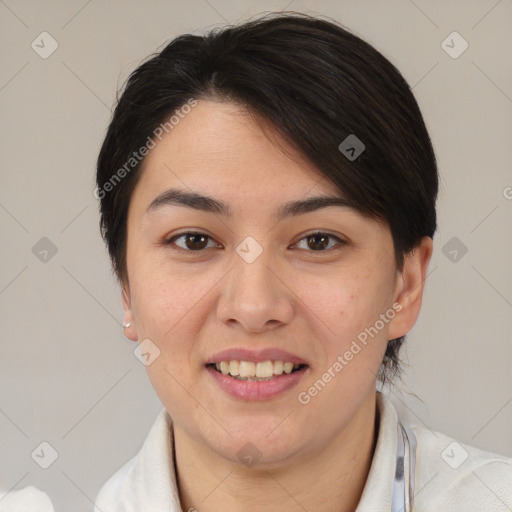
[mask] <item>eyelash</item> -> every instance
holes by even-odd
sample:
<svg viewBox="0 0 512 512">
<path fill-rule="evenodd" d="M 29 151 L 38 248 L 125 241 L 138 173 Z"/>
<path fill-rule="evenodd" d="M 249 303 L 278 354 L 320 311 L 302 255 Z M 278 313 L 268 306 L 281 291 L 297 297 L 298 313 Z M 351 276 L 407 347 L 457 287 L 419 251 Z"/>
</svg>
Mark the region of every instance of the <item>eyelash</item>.
<svg viewBox="0 0 512 512">
<path fill-rule="evenodd" d="M 315 231 L 304 236 L 298 241 L 296 245 L 303 240 L 311 237 L 316 236 L 323 235 L 333 239 L 337 240 L 339 247 L 333 249 L 332 247 L 328 249 L 315 251 L 311 250 L 307 250 L 307 252 L 314 253 L 328 253 L 334 250 L 339 250 L 342 246 L 347 245 L 347 242 L 337 236 L 327 232 Z M 204 233 L 195 231 L 188 231 L 174 236 L 164 241 L 163 243 L 165 246 L 169 246 L 174 245 L 175 240 L 177 240 L 188 235 L 200 235 L 205 237 L 208 239 L 213 241 L 212 237 Z M 200 254 L 205 252 L 207 248 L 198 250 L 192 250 L 177 246 L 178 247 L 171 247 L 171 250 L 181 251 L 183 252 Z"/>
</svg>

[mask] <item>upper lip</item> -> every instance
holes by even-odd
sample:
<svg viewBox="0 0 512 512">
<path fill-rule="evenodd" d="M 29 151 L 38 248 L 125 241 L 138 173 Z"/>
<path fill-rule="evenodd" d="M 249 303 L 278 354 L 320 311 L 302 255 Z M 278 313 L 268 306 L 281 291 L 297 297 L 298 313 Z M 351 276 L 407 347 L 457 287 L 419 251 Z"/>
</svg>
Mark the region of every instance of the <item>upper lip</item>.
<svg viewBox="0 0 512 512">
<path fill-rule="evenodd" d="M 275 348 L 269 348 L 258 350 L 251 350 L 243 348 L 231 348 L 219 352 L 208 358 L 205 364 L 219 363 L 222 361 L 229 361 L 233 360 L 253 362 L 255 363 L 269 361 L 276 361 L 291 362 L 295 364 L 300 364 L 307 365 L 306 361 L 298 356 L 283 350 Z"/>
</svg>

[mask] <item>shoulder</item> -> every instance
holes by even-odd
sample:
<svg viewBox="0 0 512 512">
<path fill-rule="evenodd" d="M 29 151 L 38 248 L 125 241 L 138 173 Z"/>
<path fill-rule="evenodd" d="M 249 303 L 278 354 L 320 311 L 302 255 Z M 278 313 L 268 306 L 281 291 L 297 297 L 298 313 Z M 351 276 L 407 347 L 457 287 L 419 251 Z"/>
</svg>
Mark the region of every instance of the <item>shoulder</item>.
<svg viewBox="0 0 512 512">
<path fill-rule="evenodd" d="M 130 489 L 129 485 L 132 479 L 133 471 L 140 457 L 139 453 L 120 467 L 115 473 L 111 475 L 103 485 L 97 495 L 95 501 L 95 505 L 94 512 L 107 512 L 115 510 L 120 510 L 121 503 L 121 499 L 126 499 L 127 495 L 134 489 Z"/>
<path fill-rule="evenodd" d="M 95 505 L 95 512 L 101 510 L 105 512 L 109 510 L 113 510 L 115 505 L 117 505 L 120 496 L 124 496 L 127 492 L 133 471 L 140 457 L 139 453 L 126 462 L 110 476 L 100 489 L 94 501 Z"/>
<path fill-rule="evenodd" d="M 157 416 L 146 438 L 137 453 L 112 474 L 102 486 L 95 499 L 95 512 L 130 512 L 142 510 L 176 510 L 167 505 L 168 499 L 167 495 L 172 483 L 170 471 L 172 459 L 172 453 L 170 445 L 170 418 L 164 407 Z"/>
<path fill-rule="evenodd" d="M 16 491 L 12 491 L 8 494 L 4 494 L 5 491 L 0 491 L 0 498 L 1 502 L 0 507 L 0 512 L 17 512 L 21 511 L 28 512 L 54 512 L 54 507 L 48 495 L 33 486 L 29 486 Z"/>
<path fill-rule="evenodd" d="M 419 512 L 448 511 L 452 512 L 478 510 L 508 510 L 512 508 L 512 458 L 486 451 L 458 441 L 442 433 L 418 426 L 412 426 L 417 439 L 416 460 L 415 509 Z"/>
</svg>

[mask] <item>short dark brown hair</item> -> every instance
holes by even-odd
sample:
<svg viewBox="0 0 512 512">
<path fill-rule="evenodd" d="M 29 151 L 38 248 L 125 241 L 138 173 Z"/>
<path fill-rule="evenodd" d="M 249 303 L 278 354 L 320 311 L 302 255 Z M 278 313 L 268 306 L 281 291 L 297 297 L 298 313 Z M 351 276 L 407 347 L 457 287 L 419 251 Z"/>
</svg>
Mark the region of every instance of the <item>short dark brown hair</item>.
<svg viewBox="0 0 512 512">
<path fill-rule="evenodd" d="M 100 227 L 118 280 L 122 283 L 128 282 L 126 263 L 126 222 L 130 198 L 141 173 L 142 157 L 133 157 L 154 135 L 156 129 L 193 98 L 231 101 L 245 106 L 257 117 L 270 122 L 281 135 L 319 170 L 362 215 L 388 223 L 393 239 L 397 271 L 403 270 L 404 256 L 415 248 L 424 236 L 433 237 L 436 227 L 436 202 L 438 191 L 438 175 L 435 155 L 421 112 L 409 86 L 395 66 L 373 47 L 338 23 L 295 12 L 268 13 L 243 24 L 214 29 L 203 36 L 187 34 L 176 37 L 158 53 L 152 55 L 130 74 L 121 97 L 117 97 L 116 106 L 98 157 L 95 195 L 100 199 Z M 398 354 L 406 336 L 389 341 L 379 376 L 381 382 L 391 381 L 400 369 Z M 364 151 L 352 160 L 343 153 L 341 143 L 352 135 L 364 144 Z"/>
</svg>

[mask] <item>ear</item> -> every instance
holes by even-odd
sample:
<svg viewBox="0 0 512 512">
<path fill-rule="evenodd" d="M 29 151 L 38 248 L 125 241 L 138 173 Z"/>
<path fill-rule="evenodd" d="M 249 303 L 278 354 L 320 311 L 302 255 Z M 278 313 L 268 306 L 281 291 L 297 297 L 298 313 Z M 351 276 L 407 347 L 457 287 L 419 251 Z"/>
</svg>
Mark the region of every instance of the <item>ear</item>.
<svg viewBox="0 0 512 512">
<path fill-rule="evenodd" d="M 404 335 L 410 331 L 416 322 L 421 308 L 425 279 L 426 274 L 433 250 L 433 241 L 431 237 L 425 236 L 417 247 L 405 256 L 404 267 L 401 273 L 399 273 L 395 284 L 394 303 L 397 302 L 401 304 L 402 308 L 391 321 L 388 333 L 388 339 L 395 339 Z"/>
<path fill-rule="evenodd" d="M 123 284 L 122 287 L 122 295 L 123 313 L 124 311 L 123 320 L 124 325 L 129 324 L 129 327 L 124 327 L 124 333 L 127 338 L 133 341 L 138 341 L 138 336 L 136 331 L 134 319 L 131 307 L 131 295 L 128 283 L 127 285 Z"/>
</svg>

